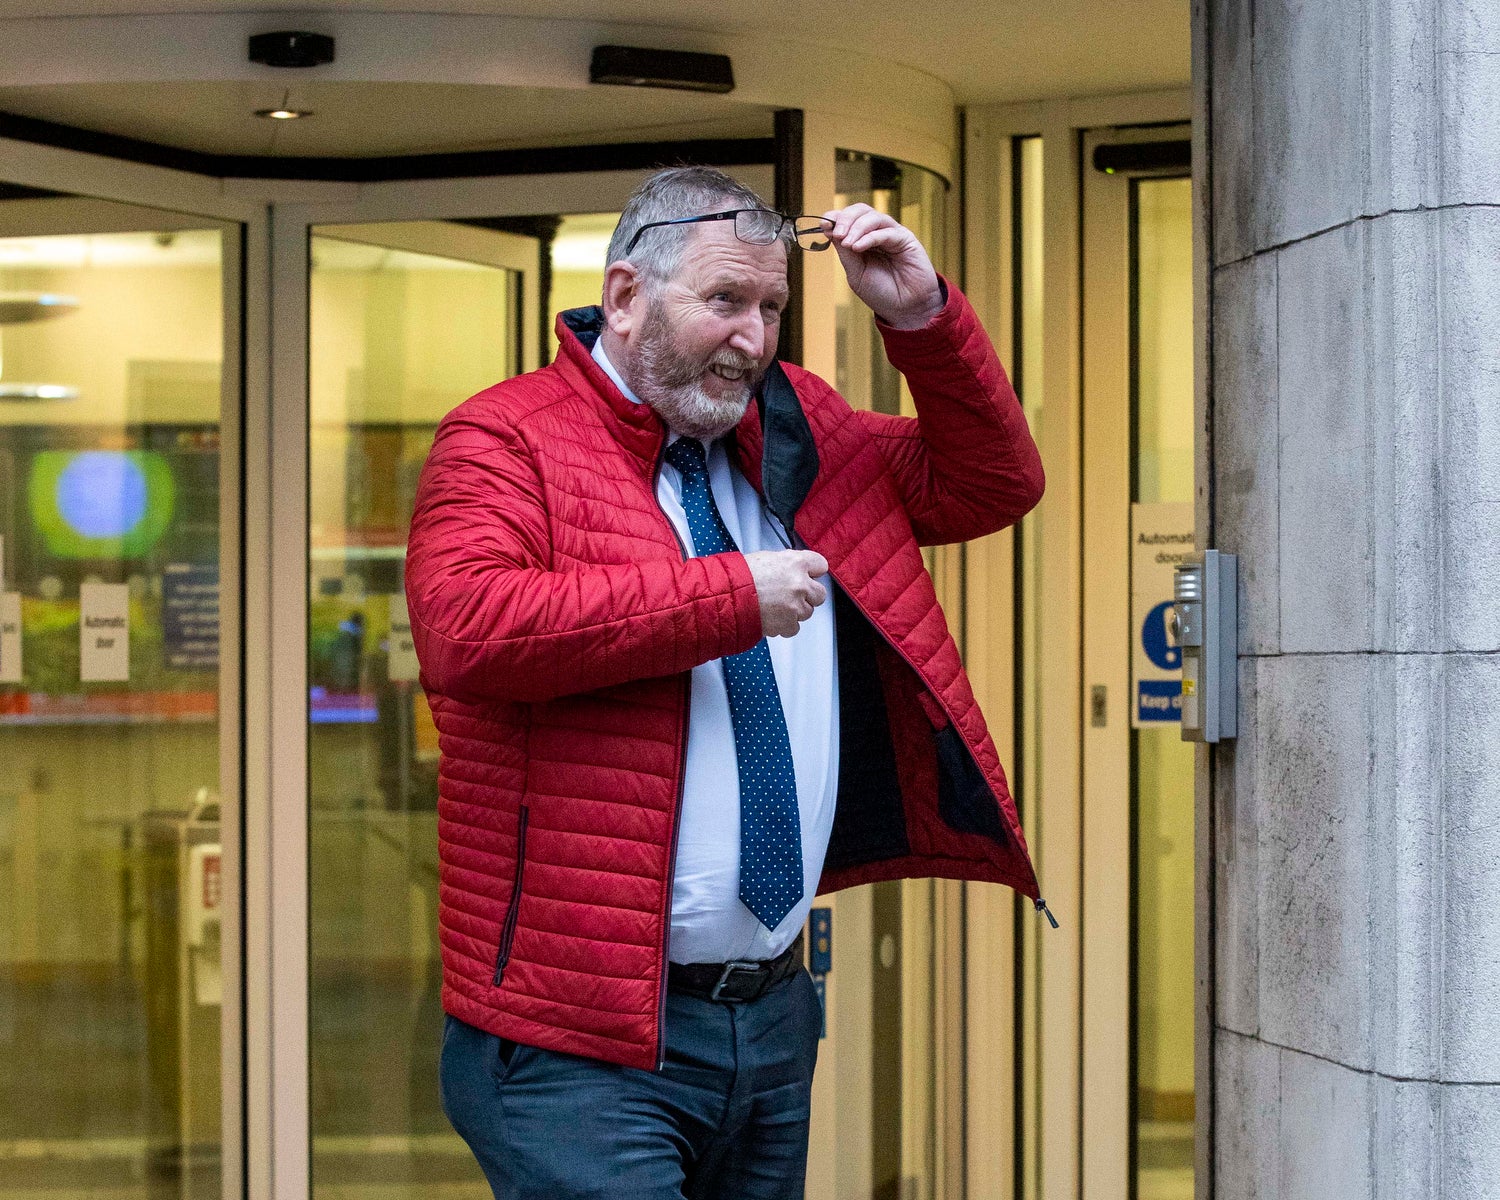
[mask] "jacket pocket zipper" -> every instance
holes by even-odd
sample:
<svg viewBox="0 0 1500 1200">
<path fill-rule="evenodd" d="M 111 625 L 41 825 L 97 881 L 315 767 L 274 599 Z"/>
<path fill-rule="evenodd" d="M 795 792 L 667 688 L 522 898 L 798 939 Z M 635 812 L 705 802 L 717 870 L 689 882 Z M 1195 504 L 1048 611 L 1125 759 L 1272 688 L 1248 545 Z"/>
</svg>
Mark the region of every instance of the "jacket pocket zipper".
<svg viewBox="0 0 1500 1200">
<path fill-rule="evenodd" d="M 519 816 L 517 840 L 516 864 L 509 906 L 501 934 L 493 985 L 499 988 L 510 955 L 517 922 L 524 870 L 529 809 L 524 804 L 519 807 Z"/>
</svg>

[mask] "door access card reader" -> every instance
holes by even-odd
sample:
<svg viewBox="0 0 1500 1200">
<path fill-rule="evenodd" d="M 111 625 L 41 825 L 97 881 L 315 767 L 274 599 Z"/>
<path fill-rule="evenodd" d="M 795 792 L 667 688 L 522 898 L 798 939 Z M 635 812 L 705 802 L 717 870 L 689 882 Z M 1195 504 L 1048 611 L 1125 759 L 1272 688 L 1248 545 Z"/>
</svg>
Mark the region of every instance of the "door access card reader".
<svg viewBox="0 0 1500 1200">
<path fill-rule="evenodd" d="M 1237 736 L 1237 556 L 1212 550 L 1187 555 L 1175 568 L 1172 629 L 1181 652 L 1182 671 L 1181 724 L 1183 740 L 1213 742 Z"/>
</svg>

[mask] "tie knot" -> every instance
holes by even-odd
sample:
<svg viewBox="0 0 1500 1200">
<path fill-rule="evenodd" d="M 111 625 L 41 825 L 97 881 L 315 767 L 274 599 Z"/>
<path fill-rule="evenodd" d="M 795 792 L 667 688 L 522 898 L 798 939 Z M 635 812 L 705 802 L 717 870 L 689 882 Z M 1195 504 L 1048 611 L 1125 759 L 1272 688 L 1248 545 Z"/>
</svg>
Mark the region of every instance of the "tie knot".
<svg viewBox="0 0 1500 1200">
<path fill-rule="evenodd" d="M 706 455 L 703 445 L 697 439 L 688 437 L 679 437 L 666 450 L 665 457 L 675 468 L 685 476 L 706 472 Z"/>
</svg>

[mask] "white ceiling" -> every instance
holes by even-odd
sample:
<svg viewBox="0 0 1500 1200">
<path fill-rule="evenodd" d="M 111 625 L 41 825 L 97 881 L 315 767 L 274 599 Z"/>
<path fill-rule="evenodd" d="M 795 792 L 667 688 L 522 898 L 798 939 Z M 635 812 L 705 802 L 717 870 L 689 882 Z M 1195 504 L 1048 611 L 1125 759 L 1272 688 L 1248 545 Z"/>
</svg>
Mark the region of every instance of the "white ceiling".
<svg viewBox="0 0 1500 1200">
<path fill-rule="evenodd" d="M 211 153 L 292 156 L 323 155 L 388 155 L 635 140 L 771 136 L 770 113 L 726 104 L 717 97 L 655 89 L 609 88 L 609 126 L 600 126 L 600 88 L 567 90 L 468 85 L 349 82 L 304 82 L 287 89 L 273 82 L 199 82 L 179 83 L 81 84 L 39 87 L 0 87 L 0 110 Z M 278 106 L 289 89 L 291 106 L 314 113 L 306 119 L 279 121 L 255 117 L 255 110 Z"/>
<path fill-rule="evenodd" d="M 593 0 L 585 9 L 550 0 L 381 0 L 310 4 L 271 0 L 248 4 L 203 0 L 0 0 L 0 18 L 184 13 L 345 11 L 473 14 L 607 21 L 743 37 L 796 38 L 833 56 L 848 50 L 909 66 L 944 81 L 962 103 L 1017 101 L 1185 86 L 1189 78 L 1189 0 L 869 0 L 845 6 L 789 0 Z M 753 136 L 767 132 L 762 116 L 707 95 L 609 88 L 609 129 L 600 131 L 599 88 L 571 91 L 427 84 L 326 82 L 294 86 L 292 103 L 318 110 L 318 119 L 274 124 L 249 117 L 251 110 L 280 102 L 279 87 L 248 83 L 63 84 L 46 87 L 0 87 L 0 110 L 205 150 L 258 154 L 373 154 L 470 149 L 629 137 Z"/>
</svg>

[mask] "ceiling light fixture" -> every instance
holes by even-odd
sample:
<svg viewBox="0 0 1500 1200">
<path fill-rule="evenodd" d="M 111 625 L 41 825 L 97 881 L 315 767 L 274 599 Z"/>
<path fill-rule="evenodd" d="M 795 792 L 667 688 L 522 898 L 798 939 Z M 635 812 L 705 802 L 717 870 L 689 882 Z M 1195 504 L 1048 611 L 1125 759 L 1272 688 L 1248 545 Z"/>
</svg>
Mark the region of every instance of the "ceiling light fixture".
<svg viewBox="0 0 1500 1200">
<path fill-rule="evenodd" d="M 311 116 L 315 114 L 310 110 L 295 109 L 289 106 L 289 91 L 284 94 L 281 104 L 277 107 L 255 110 L 255 115 L 262 118 L 276 120 L 292 120 Z"/>
<path fill-rule="evenodd" d="M 76 297 L 49 293 L 25 292 L 0 292 L 0 325 L 18 325 L 50 320 L 72 313 L 78 309 L 80 303 Z M 65 385 L 9 382 L 0 381 L 0 402 L 55 400 L 74 400 L 80 395 L 77 388 Z M 3 356 L 0 356 L 0 375 L 3 375 Z"/>
<path fill-rule="evenodd" d="M 33 292 L 0 292 L 0 325 L 24 324 L 53 319 L 72 313 L 80 306 L 76 297 L 51 293 Z"/>
<path fill-rule="evenodd" d="M 0 402 L 29 402 L 51 400 L 73 400 L 79 397 L 79 388 L 63 385 L 0 382 Z"/>
</svg>

